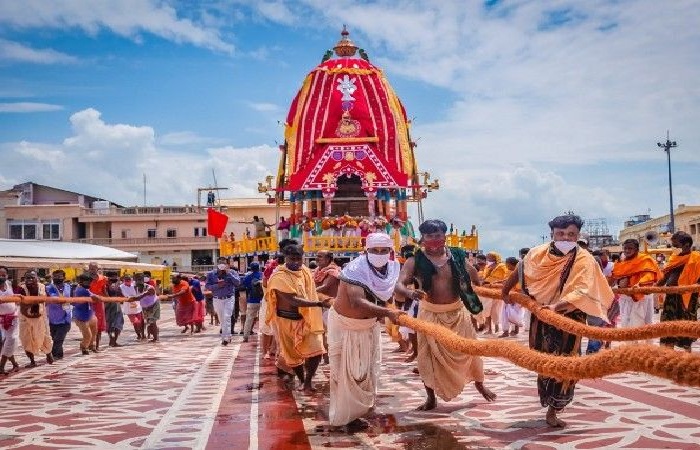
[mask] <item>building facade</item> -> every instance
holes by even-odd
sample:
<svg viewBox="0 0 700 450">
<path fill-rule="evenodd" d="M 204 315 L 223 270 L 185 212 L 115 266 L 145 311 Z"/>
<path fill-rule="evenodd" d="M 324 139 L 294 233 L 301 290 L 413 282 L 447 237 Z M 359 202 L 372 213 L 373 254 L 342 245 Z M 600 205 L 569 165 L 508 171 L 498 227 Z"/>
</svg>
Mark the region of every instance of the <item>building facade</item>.
<svg viewBox="0 0 700 450">
<path fill-rule="evenodd" d="M 137 254 L 138 262 L 173 265 L 179 270 L 202 270 L 212 266 L 218 255 L 218 244 L 215 238 L 207 235 L 207 212 L 205 207 L 189 206 L 163 206 L 125 207 L 101 198 L 28 182 L 0 192 L 0 238 L 34 240 L 49 240 L 86 243 L 106 246 Z M 221 199 L 221 210 L 230 217 L 226 232 L 242 239 L 254 216 L 262 217 L 275 231 L 276 215 L 275 206 L 268 204 L 264 198 L 256 199 Z"/>
<path fill-rule="evenodd" d="M 648 219 L 643 221 L 633 220 L 625 222 L 625 227 L 620 232 L 619 241 L 622 242 L 627 239 L 633 239 L 644 240 L 648 233 L 653 232 L 658 234 L 659 238 L 658 246 L 670 246 L 670 239 L 671 233 L 669 233 L 670 214 L 654 218 L 643 216 Z M 688 233 L 692 236 L 696 247 L 700 242 L 700 205 L 691 206 L 680 204 L 674 212 L 675 231 L 683 231 Z"/>
</svg>

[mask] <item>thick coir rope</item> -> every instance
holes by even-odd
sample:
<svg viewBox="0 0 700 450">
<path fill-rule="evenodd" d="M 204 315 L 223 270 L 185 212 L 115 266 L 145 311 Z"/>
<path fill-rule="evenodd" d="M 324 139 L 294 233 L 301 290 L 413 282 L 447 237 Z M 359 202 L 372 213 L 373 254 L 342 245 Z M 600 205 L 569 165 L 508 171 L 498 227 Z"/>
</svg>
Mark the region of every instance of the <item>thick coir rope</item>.
<svg viewBox="0 0 700 450">
<path fill-rule="evenodd" d="M 681 385 L 700 387 L 700 356 L 649 345 L 628 345 L 582 357 L 560 356 L 547 354 L 526 348 L 515 342 L 502 340 L 481 340 L 463 338 L 445 327 L 413 318 L 407 315 L 400 315 L 398 323 L 430 336 L 449 348 L 474 356 L 497 357 L 506 359 L 519 366 L 542 375 L 560 380 L 573 380 L 599 378 L 610 375 L 631 371 L 645 373 L 670 380 Z"/>
<path fill-rule="evenodd" d="M 18 296 L 5 296 L 0 298 L 0 303 L 23 303 L 27 304 L 44 303 L 54 303 L 58 304 L 71 303 L 92 303 L 94 302 L 91 297 L 65 297 L 43 296 L 24 296 L 21 298 Z M 100 296 L 100 301 L 104 303 L 120 303 L 134 301 L 139 301 L 137 300 L 132 300 L 127 297 L 112 297 Z M 167 296 L 159 296 L 160 301 L 161 300 L 167 299 Z"/>
<path fill-rule="evenodd" d="M 521 293 L 511 292 L 510 297 L 514 302 L 528 309 L 540 320 L 568 333 L 604 341 L 631 341 L 653 339 L 663 337 L 681 337 L 700 338 L 700 321 L 670 321 L 629 328 L 604 328 L 592 326 L 575 321 L 538 304 L 530 297 Z M 474 286 L 474 291 L 481 297 L 501 299 L 501 290 Z M 626 289 L 624 293 L 643 293 L 647 290 L 672 289 L 655 287 L 653 288 L 642 288 Z M 695 285 L 694 289 L 700 290 L 700 286 Z"/>
</svg>

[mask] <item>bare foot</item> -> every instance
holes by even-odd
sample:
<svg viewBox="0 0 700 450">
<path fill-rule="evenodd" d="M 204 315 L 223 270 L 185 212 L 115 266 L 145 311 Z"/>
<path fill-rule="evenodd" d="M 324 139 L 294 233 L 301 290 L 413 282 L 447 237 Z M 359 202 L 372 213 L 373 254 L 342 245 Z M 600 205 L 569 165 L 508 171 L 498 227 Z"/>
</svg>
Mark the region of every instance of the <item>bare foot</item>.
<svg viewBox="0 0 700 450">
<path fill-rule="evenodd" d="M 557 411 L 551 407 L 547 410 L 546 420 L 547 424 L 553 428 L 562 428 L 566 426 L 566 422 L 563 421 L 557 417 Z"/>
<path fill-rule="evenodd" d="M 346 425 L 345 426 L 347 433 L 351 433 L 365 430 L 369 428 L 369 423 L 365 420 L 357 418 Z"/>
<path fill-rule="evenodd" d="M 317 392 L 317 389 L 315 388 L 311 385 L 304 385 L 302 388 L 303 393 L 309 395 L 313 394 Z"/>
<path fill-rule="evenodd" d="M 497 397 L 497 395 L 484 386 L 483 382 L 475 382 L 475 387 L 480 394 L 489 402 L 494 401 Z"/>
<path fill-rule="evenodd" d="M 409 363 L 414 361 L 417 358 L 417 354 L 415 353 L 411 353 L 404 361 L 405 363 Z"/>
<path fill-rule="evenodd" d="M 428 397 L 424 403 L 417 408 L 415 409 L 418 411 L 427 411 L 435 409 L 437 406 L 437 402 L 435 397 L 434 396 L 432 397 Z"/>
</svg>

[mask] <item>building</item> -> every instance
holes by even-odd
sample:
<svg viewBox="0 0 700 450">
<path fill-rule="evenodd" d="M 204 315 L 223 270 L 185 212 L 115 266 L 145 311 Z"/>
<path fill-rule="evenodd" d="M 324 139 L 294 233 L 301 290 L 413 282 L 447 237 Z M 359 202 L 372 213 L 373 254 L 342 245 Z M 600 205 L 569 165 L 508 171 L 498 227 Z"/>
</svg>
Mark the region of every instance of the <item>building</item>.
<svg viewBox="0 0 700 450">
<path fill-rule="evenodd" d="M 633 239 L 644 240 L 648 233 L 653 232 L 659 234 L 659 246 L 670 246 L 670 235 L 669 230 L 670 214 L 651 219 L 649 216 L 637 216 L 629 221 L 625 221 L 625 227 L 620 232 L 619 241 L 622 242 L 627 239 Z M 692 206 L 679 204 L 674 213 L 674 220 L 677 231 L 684 231 L 690 234 L 693 238 L 696 245 L 700 240 L 700 205 Z M 642 218 L 647 219 L 639 221 L 638 218 Z"/>
<path fill-rule="evenodd" d="M 138 262 L 174 265 L 180 270 L 202 270 L 211 266 L 218 255 L 218 244 L 215 238 L 207 235 L 207 210 L 193 205 L 167 206 L 125 207 L 104 199 L 31 182 L 25 182 L 5 191 L 0 191 L 0 238 L 32 240 L 46 240 L 87 243 L 106 246 L 137 254 Z M 274 226 L 276 218 L 275 206 L 268 204 L 265 198 L 255 199 L 227 199 L 221 201 L 221 210 L 230 217 L 226 232 L 242 237 L 254 215 L 263 217 L 266 222 Z"/>
</svg>

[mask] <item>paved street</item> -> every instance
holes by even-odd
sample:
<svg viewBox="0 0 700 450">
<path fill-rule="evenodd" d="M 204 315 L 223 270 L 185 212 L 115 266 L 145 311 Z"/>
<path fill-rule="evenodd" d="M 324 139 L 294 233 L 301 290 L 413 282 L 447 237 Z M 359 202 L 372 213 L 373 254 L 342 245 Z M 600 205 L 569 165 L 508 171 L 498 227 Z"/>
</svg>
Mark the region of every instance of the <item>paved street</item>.
<svg viewBox="0 0 700 450">
<path fill-rule="evenodd" d="M 317 378 L 320 393 L 310 396 L 288 392 L 274 375 L 274 367 L 259 355 L 255 338 L 245 345 L 237 335 L 233 345 L 221 347 L 215 328 L 193 337 L 181 335 L 173 322 L 172 308 L 164 304 L 162 343 L 135 343 L 133 331 L 127 330 L 120 340 L 127 345 L 87 357 L 78 355 L 77 329 L 72 330 L 66 343 L 67 355 L 62 361 L 0 378 L 0 448 L 70 448 L 129 449 L 133 448 L 204 449 L 258 448 L 267 449 L 349 448 L 408 449 L 516 448 L 536 449 L 573 448 L 700 448 L 700 390 L 679 387 L 663 380 L 629 374 L 578 383 L 576 399 L 561 417 L 571 425 L 560 431 L 546 427 L 536 394 L 535 376 L 500 360 L 486 360 L 487 384 L 499 395 L 496 403 L 487 404 L 470 385 L 454 402 L 442 403 L 430 414 L 413 411 L 423 400 L 422 384 L 402 355 L 390 352 L 396 346 L 385 340 L 380 398 L 367 433 L 347 434 L 327 432 L 324 426 L 328 405 L 328 367 L 323 365 Z"/>
</svg>

